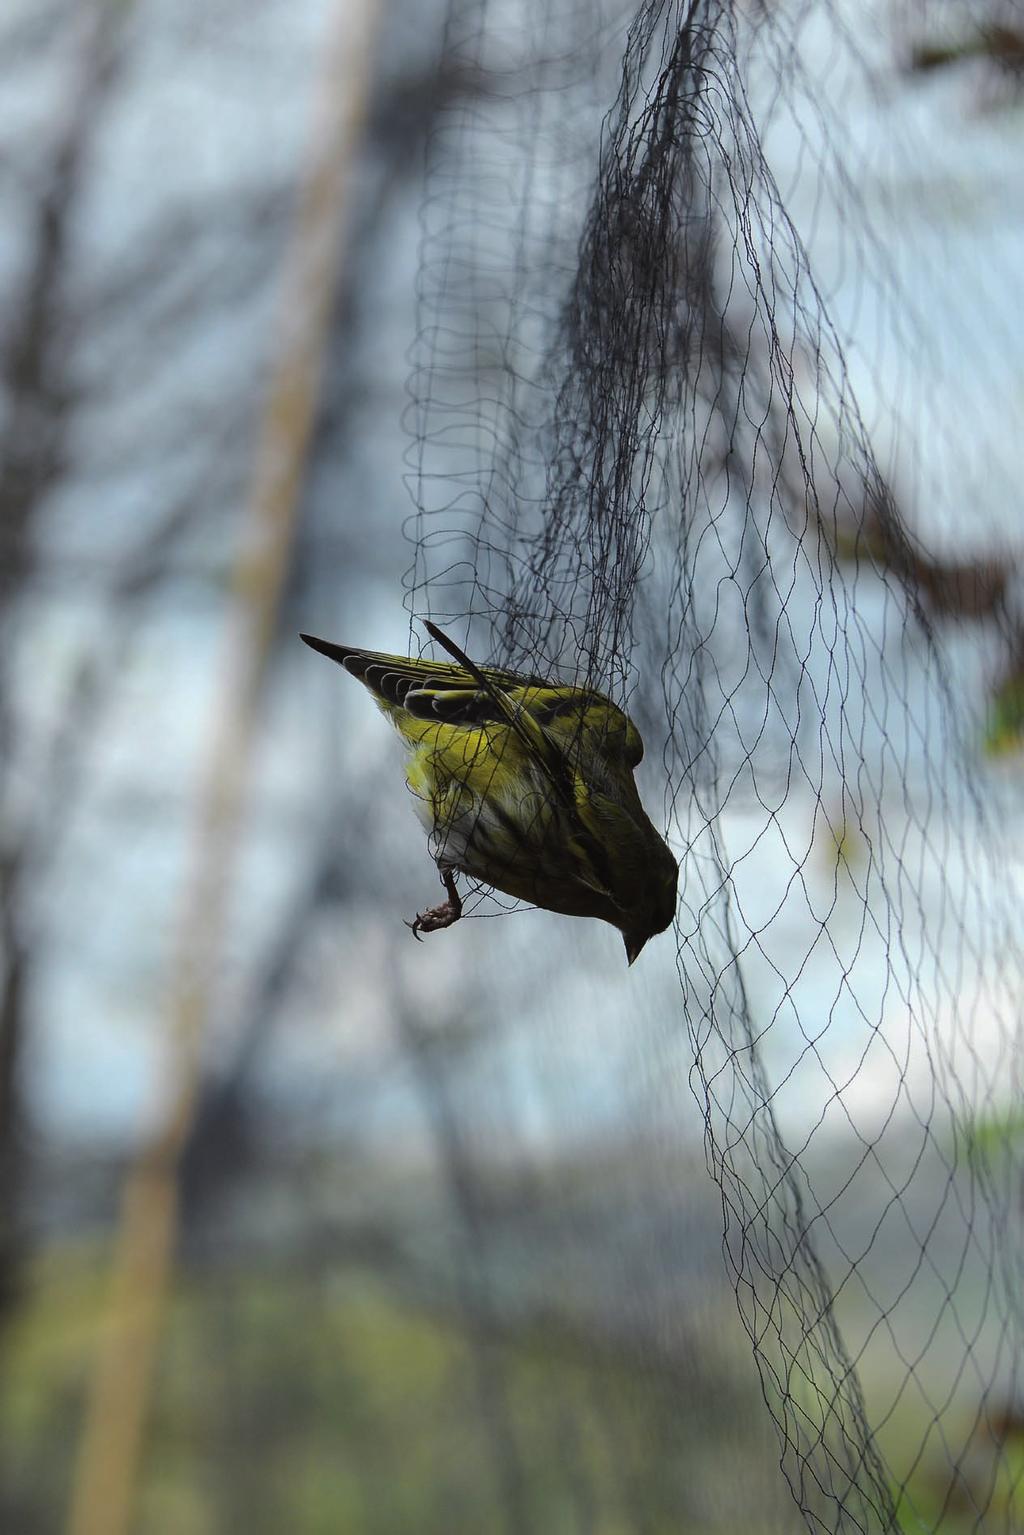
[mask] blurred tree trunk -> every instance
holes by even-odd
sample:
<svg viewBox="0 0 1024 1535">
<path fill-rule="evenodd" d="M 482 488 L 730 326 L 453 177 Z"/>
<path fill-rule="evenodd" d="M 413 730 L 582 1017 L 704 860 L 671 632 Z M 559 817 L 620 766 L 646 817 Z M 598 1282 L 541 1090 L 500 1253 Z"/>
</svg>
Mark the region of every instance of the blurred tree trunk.
<svg viewBox="0 0 1024 1535">
<path fill-rule="evenodd" d="M 66 345 L 64 299 L 70 232 L 114 68 L 124 5 L 102 4 L 93 14 L 78 58 L 79 75 L 34 219 L 21 291 L 10 307 L 14 320 L 2 366 L 5 411 L 0 433 L 0 528 L 4 537 L 0 562 L 0 620 L 8 631 L 5 662 L 0 662 L 0 808 L 5 812 L 0 842 L 0 1209 L 0 1322 L 7 1315 L 17 1291 L 22 1241 L 19 1201 L 26 1177 L 25 1114 L 19 1081 L 32 953 L 25 908 L 34 866 L 9 803 L 9 774 L 16 743 L 10 652 L 11 612 L 32 575 L 32 528 L 38 509 L 63 469 L 71 394 L 65 362 Z"/>
<path fill-rule="evenodd" d="M 377 9 L 370 0 L 357 7 L 335 5 L 316 94 L 312 140 L 285 258 L 281 307 L 281 341 L 275 357 L 259 435 L 248 507 L 238 533 L 228 637 L 217 703 L 210 722 L 209 762 L 196 796 L 194 862 L 183 900 L 181 934 L 173 963 L 168 1002 L 168 1091 L 154 1127 L 126 1180 L 113 1258 L 107 1323 L 89 1386 L 83 1430 L 72 1484 L 67 1526 L 72 1535 L 125 1535 L 133 1527 L 135 1499 L 154 1369 L 179 1232 L 181 1162 L 199 1103 L 202 1075 L 202 1037 L 213 999 L 265 676 L 290 563 L 297 511 L 319 401 L 326 338 L 336 292 L 352 160 L 362 134 Z"/>
<path fill-rule="evenodd" d="M 304 943 L 323 913 L 367 906 L 366 879 L 355 878 L 351 828 L 361 823 L 353 784 L 342 793 L 328 781 L 320 791 L 324 824 L 303 887 L 285 912 L 246 1001 L 235 1055 L 220 1075 L 202 1084 L 199 1103 L 181 1161 L 182 1226 L 197 1227 L 243 1179 L 252 1173 L 260 1142 L 251 1101 L 256 1071 L 265 1058 L 287 989 L 305 952 Z M 310 476 L 316 475 L 319 454 L 343 455 L 353 433 L 354 409 L 365 390 L 357 359 L 366 343 L 367 310 L 362 300 L 376 270 L 389 214 L 420 165 L 430 133 L 455 102 L 482 99 L 488 87 L 484 76 L 448 58 L 440 64 L 401 73 L 378 86 L 365 127 L 366 163 L 377 170 L 372 179 L 365 169 L 351 196 L 346 251 L 333 306 L 319 416 L 310 446 Z M 298 522 L 288 600 L 295 607 L 295 628 L 308 627 L 308 614 L 316 607 L 325 564 L 315 529 L 305 517 Z M 329 566 L 331 601 L 342 608 L 350 595 L 348 561 Z M 350 828 L 343 844 L 336 834 L 341 824 Z"/>
</svg>

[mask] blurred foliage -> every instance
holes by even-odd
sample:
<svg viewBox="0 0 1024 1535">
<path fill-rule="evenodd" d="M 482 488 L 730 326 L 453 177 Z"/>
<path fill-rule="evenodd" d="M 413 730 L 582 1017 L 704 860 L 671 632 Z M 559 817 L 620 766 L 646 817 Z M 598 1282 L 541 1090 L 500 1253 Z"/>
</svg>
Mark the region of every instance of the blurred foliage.
<svg viewBox="0 0 1024 1535">
<path fill-rule="evenodd" d="M 990 700 L 984 745 L 988 755 L 999 756 L 1018 751 L 1024 739 L 1024 677 L 1015 666 L 997 685 Z"/>
<path fill-rule="evenodd" d="M 1024 1114 L 1019 1111 L 980 1116 L 970 1125 L 967 1140 L 968 1155 L 974 1158 L 988 1161 L 1006 1159 L 1024 1144 Z"/>
<path fill-rule="evenodd" d="M 140 1535 L 206 1535 L 225 1530 L 322 1535 L 349 1530 L 388 1535 L 392 1532 L 522 1529 L 623 1535 L 640 1527 L 651 1533 L 746 1528 L 768 1535 L 787 1529 L 779 1493 L 758 1505 L 756 1477 L 736 1475 L 735 1459 L 753 1447 L 763 1467 L 767 1443 L 757 1431 L 754 1447 L 737 1441 L 736 1424 L 759 1424 L 725 1358 L 715 1358 L 715 1387 L 695 1395 L 685 1369 L 548 1324 L 467 1330 L 465 1318 L 415 1302 L 372 1273 L 331 1264 L 316 1272 L 194 1270 L 179 1277 L 162 1354 L 156 1408 L 141 1490 Z M 104 1294 L 98 1254 L 82 1248 L 52 1250 L 35 1268 L 29 1304 L 17 1315 L 0 1400 L 4 1527 L 28 1535 L 57 1527 L 68 1481 L 76 1422 Z M 510 1494 L 519 1507 L 513 1522 L 504 1523 Z"/>
<path fill-rule="evenodd" d="M 194 1266 L 180 1274 L 161 1355 L 157 1399 L 140 1495 L 138 1535 L 208 1535 L 242 1528 L 254 1535 L 308 1535 L 491 1532 L 519 1529 L 555 1534 L 626 1535 L 640 1528 L 651 1535 L 781 1535 L 793 1529 L 746 1361 L 725 1351 L 732 1292 L 722 1291 L 722 1327 L 702 1330 L 706 1358 L 674 1365 L 637 1346 L 573 1333 L 556 1321 L 474 1328 L 450 1309 L 408 1296 L 398 1284 L 368 1269 L 333 1261 L 299 1268 Z M 58 1528 L 68 1485 L 74 1433 L 104 1297 L 102 1255 L 81 1245 L 53 1249 L 34 1266 L 29 1301 L 13 1323 L 0 1398 L 1 1528 L 31 1535 Z M 1013 1421 L 982 1413 L 941 1527 L 945 1535 L 1021 1527 L 1024 1436 Z M 948 1464 L 934 1452 L 922 1460 L 904 1493 L 900 1527 L 909 1532 L 938 1520 L 947 1496 Z M 920 1439 L 920 1414 L 908 1409 L 885 1432 L 894 1450 Z M 978 1525 L 971 1479 L 980 1493 L 993 1475 L 998 1485 L 987 1520 Z M 1001 1465 L 992 1451 L 997 1442 L 1010 1448 Z"/>
</svg>

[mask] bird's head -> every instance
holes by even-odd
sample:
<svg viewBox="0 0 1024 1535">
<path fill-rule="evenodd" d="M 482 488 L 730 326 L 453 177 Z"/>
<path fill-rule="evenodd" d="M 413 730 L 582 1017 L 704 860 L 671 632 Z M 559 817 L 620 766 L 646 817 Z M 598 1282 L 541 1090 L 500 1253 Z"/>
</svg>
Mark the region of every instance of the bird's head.
<svg viewBox="0 0 1024 1535">
<path fill-rule="evenodd" d="M 622 929 L 628 964 L 632 965 L 649 939 L 667 929 L 674 920 L 677 906 L 678 865 L 668 846 L 655 834 L 651 847 L 649 864 L 644 873 L 640 898 L 634 905 L 631 922 Z"/>
</svg>

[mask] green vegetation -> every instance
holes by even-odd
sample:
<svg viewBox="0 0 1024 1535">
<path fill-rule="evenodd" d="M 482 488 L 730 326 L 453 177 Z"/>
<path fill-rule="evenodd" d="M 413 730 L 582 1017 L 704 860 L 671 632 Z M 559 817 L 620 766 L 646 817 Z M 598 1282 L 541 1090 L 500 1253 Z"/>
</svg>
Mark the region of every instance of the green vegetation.
<svg viewBox="0 0 1024 1535">
<path fill-rule="evenodd" d="M 479 1317 L 469 1326 L 372 1272 L 335 1263 L 253 1272 L 207 1267 L 185 1272 L 172 1301 L 139 1500 L 138 1535 L 281 1535 L 503 1534 L 513 1532 L 679 1535 L 792 1535 L 796 1513 L 777 1468 L 778 1450 L 750 1360 L 736 1340 L 732 1292 L 723 1286 L 721 1316 L 689 1317 L 680 1329 L 692 1339 L 672 1360 L 630 1341 L 577 1333 L 554 1321 L 498 1329 Z M 0 1527 L 34 1535 L 62 1528 L 86 1379 L 104 1299 L 103 1272 L 95 1254 L 80 1248 L 54 1251 L 39 1262 L 8 1337 L 0 1405 Z M 940 1528 L 949 1535 L 974 1528 L 968 1478 L 997 1476 L 991 1528 L 1006 1529 L 1024 1470 L 1024 1446 L 1008 1436 L 1001 1465 L 991 1433 L 978 1431 Z M 900 1508 L 904 1530 L 932 1529 L 946 1499 L 948 1466 L 926 1457 Z M 889 1429 L 886 1450 L 921 1441 L 922 1423 L 911 1414 Z"/>
<path fill-rule="evenodd" d="M 554 1323 L 499 1331 L 480 1322 L 471 1327 L 410 1301 L 371 1273 L 322 1269 L 311 1274 L 201 1271 L 178 1284 L 164 1345 L 140 1502 L 139 1535 L 204 1535 L 244 1529 L 247 1535 L 311 1535 L 481 1532 L 524 1528 L 556 1535 L 585 1529 L 605 1535 L 736 1529 L 779 1535 L 787 1528 L 787 1494 L 774 1469 L 774 1445 L 761 1399 L 728 1378 L 722 1360 L 695 1391 L 694 1365 L 640 1357 L 635 1347 L 587 1340 Z M 27 1535 L 62 1527 L 83 1393 L 104 1296 L 100 1268 L 90 1252 L 56 1251 L 40 1262 L 9 1339 L 0 1403 L 1 1525 Z M 740 1474 L 735 1461 L 745 1436 L 754 1457 Z"/>
</svg>

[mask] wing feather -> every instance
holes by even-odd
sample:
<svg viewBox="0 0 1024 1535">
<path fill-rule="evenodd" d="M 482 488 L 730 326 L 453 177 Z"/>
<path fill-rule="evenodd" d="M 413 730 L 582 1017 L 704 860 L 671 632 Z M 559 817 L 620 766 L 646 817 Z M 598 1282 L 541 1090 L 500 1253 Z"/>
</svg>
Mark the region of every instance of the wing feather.
<svg viewBox="0 0 1024 1535">
<path fill-rule="evenodd" d="M 583 743 L 634 768 L 643 757 L 643 743 L 632 721 L 605 696 L 592 690 L 558 685 L 534 675 L 475 665 L 434 624 L 426 624 L 431 635 L 459 659 L 451 661 L 406 657 L 337 645 L 303 633 L 304 643 L 342 666 L 366 686 L 387 709 L 402 709 L 419 721 L 444 723 L 475 730 L 488 724 L 504 723 L 514 730 L 527 750 L 551 777 L 561 798 L 566 798 L 565 759 Z"/>
</svg>

